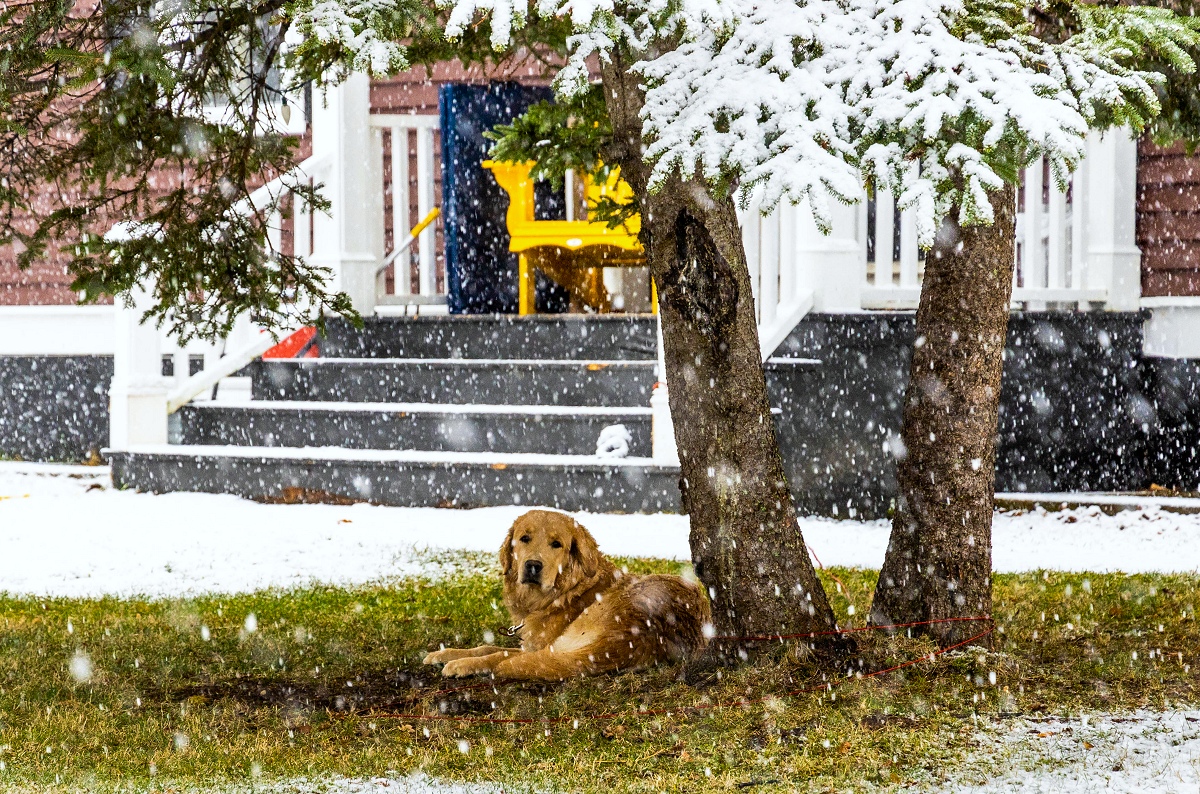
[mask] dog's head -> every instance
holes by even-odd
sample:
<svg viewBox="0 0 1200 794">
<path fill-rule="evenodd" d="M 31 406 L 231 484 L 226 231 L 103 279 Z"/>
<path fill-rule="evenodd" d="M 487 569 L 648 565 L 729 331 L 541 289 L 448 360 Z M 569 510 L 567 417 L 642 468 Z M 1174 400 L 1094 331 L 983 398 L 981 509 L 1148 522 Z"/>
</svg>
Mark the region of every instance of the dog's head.
<svg viewBox="0 0 1200 794">
<path fill-rule="evenodd" d="M 519 517 L 511 527 L 499 553 L 507 591 L 522 601 L 529 602 L 541 600 L 538 596 L 557 596 L 568 592 L 581 582 L 595 577 L 605 563 L 594 539 L 585 528 L 568 515 L 548 510 L 533 510 Z"/>
</svg>

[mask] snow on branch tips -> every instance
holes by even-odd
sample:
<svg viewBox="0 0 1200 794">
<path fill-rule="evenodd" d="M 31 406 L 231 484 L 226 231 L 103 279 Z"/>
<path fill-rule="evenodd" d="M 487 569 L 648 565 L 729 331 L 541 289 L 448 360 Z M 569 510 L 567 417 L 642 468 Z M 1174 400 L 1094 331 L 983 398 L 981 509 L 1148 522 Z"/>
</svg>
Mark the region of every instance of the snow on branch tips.
<svg viewBox="0 0 1200 794">
<path fill-rule="evenodd" d="M 490 42 L 493 48 L 500 50 L 506 49 L 511 43 L 513 30 L 523 28 L 527 17 L 527 3 L 519 0 L 438 0 L 439 7 L 450 9 L 450 14 L 445 26 L 445 34 L 451 39 L 460 37 L 466 29 L 474 23 L 477 17 L 488 16 L 490 24 Z"/>
<path fill-rule="evenodd" d="M 1046 14 L 1066 16 L 1064 41 L 1042 41 L 1035 32 L 1024 3 L 999 0 L 633 0 L 618 7 L 612 0 L 539 0 L 535 13 L 569 17 L 573 27 L 568 62 L 555 83 L 561 93 L 574 93 L 588 81 L 584 59 L 595 54 L 603 59 L 618 45 L 633 53 L 653 53 L 634 66 L 645 77 L 644 135 L 653 191 L 674 174 L 705 179 L 716 188 L 737 191 L 744 203 L 752 192 L 767 212 L 781 201 L 810 203 L 820 226 L 828 226 L 828 200 L 859 201 L 865 182 L 894 193 L 901 207 L 915 211 L 919 243 L 929 248 L 943 217 L 952 210 L 964 226 L 992 222 L 991 195 L 1037 158 L 1045 156 L 1056 179 L 1063 182 L 1083 157 L 1088 129 L 1124 125 L 1140 131 L 1159 111 L 1154 87 L 1160 76 L 1137 65 L 1152 57 L 1186 73 L 1195 70 L 1189 52 L 1200 46 L 1197 21 L 1161 9 L 1078 5 L 1045 7 Z M 525 23 L 523 6 L 510 0 L 444 0 L 452 8 L 446 34 L 454 36 L 481 15 L 490 15 L 492 43 L 506 46 L 514 27 Z"/>
<path fill-rule="evenodd" d="M 657 187 L 676 171 L 686 178 L 701 176 L 712 183 L 728 182 L 740 186 L 744 201 L 756 187 L 764 209 L 771 209 L 781 200 L 799 202 L 810 198 L 819 225 L 828 226 L 827 193 L 847 202 L 857 199 L 862 185 L 854 167 L 851 112 L 840 86 L 831 77 L 837 66 L 821 54 L 853 48 L 856 20 L 830 0 L 801 4 L 789 2 L 745 3 L 736 6 L 735 24 L 728 30 L 698 25 L 689 27 L 689 41 L 640 67 L 648 85 L 644 114 L 648 158 L 655 163 L 650 185 Z"/>
<path fill-rule="evenodd" d="M 402 15 L 401 0 L 315 0 L 310 4 L 301 2 L 295 19 L 296 25 L 305 38 L 325 46 L 332 45 L 342 48 L 350 57 L 349 68 L 381 76 L 391 74 L 409 67 L 404 47 L 386 34 L 381 28 L 385 20 Z M 299 47 L 307 46 L 303 39 Z"/>
</svg>

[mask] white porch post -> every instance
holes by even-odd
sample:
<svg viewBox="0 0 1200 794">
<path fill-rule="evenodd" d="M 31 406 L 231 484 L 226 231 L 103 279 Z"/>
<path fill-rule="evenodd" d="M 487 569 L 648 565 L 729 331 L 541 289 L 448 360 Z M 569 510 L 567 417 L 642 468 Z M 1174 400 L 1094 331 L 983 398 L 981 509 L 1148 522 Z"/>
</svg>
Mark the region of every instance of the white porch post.
<svg viewBox="0 0 1200 794">
<path fill-rule="evenodd" d="M 342 83 L 329 89 L 323 97 L 315 97 L 312 122 L 313 156 L 326 156 L 328 165 L 324 193 L 332 204 L 330 214 L 315 213 L 313 261 L 333 270 L 333 288 L 349 295 L 355 309 L 365 315 L 374 313 L 376 302 L 376 272 L 383 255 L 382 144 L 378 134 L 373 134 L 369 124 L 370 102 L 370 79 L 365 73 L 355 73 Z"/>
<path fill-rule="evenodd" d="M 652 442 L 652 458 L 655 463 L 666 465 L 679 465 L 678 451 L 672 423 L 667 384 L 660 307 L 660 312 L 657 323 L 657 349 L 658 353 L 657 380 L 651 396 Z"/>
<path fill-rule="evenodd" d="M 120 450 L 134 445 L 153 444 L 166 444 L 168 440 L 167 398 L 169 382 L 162 375 L 162 350 L 160 330 L 151 323 L 141 324 L 139 320 L 152 301 L 148 290 L 140 286 L 132 292 L 132 306 L 127 308 L 118 295 L 114 309 L 115 321 L 114 373 L 110 390 L 110 447 Z"/>
<path fill-rule="evenodd" d="M 1085 165 L 1086 205 L 1086 240 L 1087 287 L 1107 289 L 1107 309 L 1111 311 L 1135 311 L 1139 309 L 1141 292 L 1141 254 L 1135 239 L 1137 180 L 1137 140 L 1130 138 L 1128 130 L 1112 130 L 1102 136 L 1094 132 L 1089 138 Z"/>
<path fill-rule="evenodd" d="M 814 312 L 857 313 L 862 310 L 861 289 L 865 280 L 865 259 L 860 235 L 865 240 L 865 229 L 859 230 L 860 214 L 865 227 L 865 213 L 860 213 L 856 205 L 845 205 L 831 199 L 832 231 L 827 236 L 818 229 L 806 204 L 794 216 L 797 222 L 795 255 L 798 266 L 799 292 L 812 291 Z"/>
</svg>

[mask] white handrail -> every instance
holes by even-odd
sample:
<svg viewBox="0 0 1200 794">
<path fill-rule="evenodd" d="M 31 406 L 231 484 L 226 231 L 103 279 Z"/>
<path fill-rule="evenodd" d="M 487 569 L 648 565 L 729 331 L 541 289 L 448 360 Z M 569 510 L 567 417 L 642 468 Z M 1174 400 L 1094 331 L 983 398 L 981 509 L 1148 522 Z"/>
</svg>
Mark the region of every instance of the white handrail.
<svg viewBox="0 0 1200 794">
<path fill-rule="evenodd" d="M 275 344 L 277 340 L 273 334 L 265 329 L 259 329 L 259 333 L 251 343 L 236 351 L 221 355 L 215 350 L 204 352 L 204 367 L 194 375 L 185 375 L 190 358 L 188 351 L 180 350 L 175 354 L 176 386 L 167 395 L 167 413 L 172 414 L 201 394 L 213 388 L 221 380 L 240 370 Z M 269 208 L 285 193 L 291 191 L 287 181 L 298 176 L 311 177 L 328 162 L 328 156 L 321 155 L 308 158 L 286 173 L 266 183 L 230 209 L 234 213 L 247 214 Z M 292 211 L 297 222 L 293 231 L 296 253 L 307 252 L 307 235 L 309 224 L 300 222 L 301 216 L 307 221 L 307 216 L 298 205 Z M 276 207 L 268 224 L 269 244 L 278 248 L 282 238 L 282 216 Z"/>
<path fill-rule="evenodd" d="M 276 195 L 289 190 L 285 181 L 297 175 L 311 177 L 328 162 L 328 157 L 324 155 L 316 155 L 306 159 L 285 174 L 279 176 L 256 189 L 247 197 L 234 204 L 231 208 L 230 212 L 243 215 L 262 210 L 270 206 L 280 196 Z"/>
<path fill-rule="evenodd" d="M 783 204 L 765 216 L 760 213 L 758 202 L 753 202 L 741 215 L 742 236 L 753 292 L 762 360 L 766 362 L 813 306 L 813 291 L 804 288 L 811 280 L 801 277 L 800 268 L 811 266 L 796 254 L 796 236 L 797 208 Z"/>
<path fill-rule="evenodd" d="M 228 353 L 209 366 L 184 380 L 182 384 L 168 394 L 167 403 L 167 414 L 173 414 L 197 396 L 217 385 L 220 380 L 233 374 L 256 359 L 276 344 L 276 338 L 269 332 L 263 329 L 252 344 L 232 353 Z"/>
</svg>

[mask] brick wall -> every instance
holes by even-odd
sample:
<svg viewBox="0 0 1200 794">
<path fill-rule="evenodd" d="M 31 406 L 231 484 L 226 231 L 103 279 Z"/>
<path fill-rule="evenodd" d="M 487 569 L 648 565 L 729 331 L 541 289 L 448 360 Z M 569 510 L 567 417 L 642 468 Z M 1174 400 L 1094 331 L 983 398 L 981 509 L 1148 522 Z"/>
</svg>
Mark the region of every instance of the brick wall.
<svg viewBox="0 0 1200 794">
<path fill-rule="evenodd" d="M 543 65 L 533 57 L 517 57 L 502 66 L 485 69 L 480 67 L 465 68 L 457 62 L 440 63 L 429 69 L 418 67 L 405 73 L 373 82 L 371 95 L 372 111 L 378 113 L 409 113 L 431 115 L 438 113 L 438 87 L 445 82 L 485 83 L 491 80 L 515 80 L 528 84 L 548 84 Z M 53 250 L 45 261 L 23 271 L 16 267 L 16 253 L 10 246 L 0 247 L 0 305 L 60 305 L 77 303 L 78 296 L 69 288 L 72 280 L 66 268 L 67 257 Z M 385 172 L 387 235 L 386 243 L 389 251 L 392 245 L 390 173 Z M 410 147 L 410 178 L 412 192 L 416 190 L 416 161 L 415 148 Z M 437 237 L 439 260 L 439 282 L 444 283 L 444 269 L 441 260 L 442 235 L 438 230 Z M 301 143 L 300 160 L 307 156 L 311 149 L 307 136 Z M 435 203 L 440 204 L 440 170 L 438 170 Z M 390 152 L 390 135 L 386 135 L 384 143 L 386 152 Z M 320 92 L 314 92 L 313 102 L 321 102 Z M 418 221 L 414 211 L 410 226 Z M 435 148 L 435 162 L 440 154 Z"/>
<path fill-rule="evenodd" d="M 1137 242 L 1142 251 L 1142 288 L 1144 296 L 1200 295 L 1200 157 L 1189 157 L 1182 146 L 1158 147 L 1143 139 L 1139 147 L 1137 227 Z"/>
</svg>

